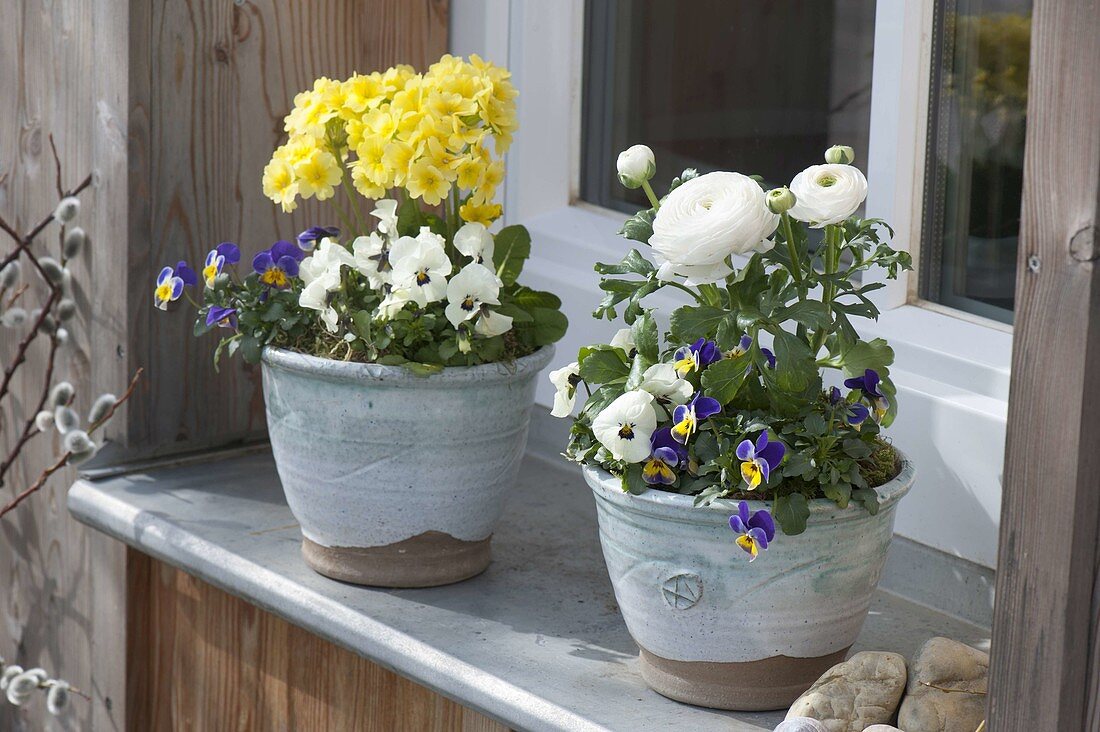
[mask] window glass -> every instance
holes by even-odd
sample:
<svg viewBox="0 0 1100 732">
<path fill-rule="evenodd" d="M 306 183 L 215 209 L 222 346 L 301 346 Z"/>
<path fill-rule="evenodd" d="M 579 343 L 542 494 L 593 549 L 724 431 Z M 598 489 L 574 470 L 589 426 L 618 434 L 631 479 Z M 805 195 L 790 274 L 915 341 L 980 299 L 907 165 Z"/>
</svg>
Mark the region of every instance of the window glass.
<svg viewBox="0 0 1100 732">
<path fill-rule="evenodd" d="M 921 294 L 926 299 L 1006 322 L 1012 322 L 1021 205 L 1030 35 L 1031 2 L 1022 0 L 950 0 L 937 6 L 931 91 L 922 252 Z"/>
<path fill-rule="evenodd" d="M 687 166 L 706 172 L 719 169 L 762 175 L 769 186 L 787 184 L 800 169 L 822 160 L 824 149 L 836 143 L 854 147 L 858 164 L 866 170 L 875 8 L 874 0 L 773 0 L 766 2 L 643 0 L 589 0 L 586 21 L 582 198 L 602 206 L 628 211 L 643 206 L 644 193 L 624 190 L 617 181 L 614 162 L 619 151 L 640 142 L 653 148 L 659 165 L 653 187 L 660 192 Z"/>
</svg>

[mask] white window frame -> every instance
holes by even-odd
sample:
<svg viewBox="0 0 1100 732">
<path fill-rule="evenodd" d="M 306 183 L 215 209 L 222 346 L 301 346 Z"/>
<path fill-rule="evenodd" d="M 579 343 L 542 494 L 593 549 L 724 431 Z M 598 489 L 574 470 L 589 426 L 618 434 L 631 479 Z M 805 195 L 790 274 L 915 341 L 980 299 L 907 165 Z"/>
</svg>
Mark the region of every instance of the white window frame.
<svg viewBox="0 0 1100 732">
<path fill-rule="evenodd" d="M 601 296 L 592 263 L 619 260 L 628 246 L 616 233 L 625 216 L 579 200 L 584 0 L 452 0 L 451 49 L 458 54 L 476 53 L 509 66 L 519 90 L 520 131 L 507 158 L 508 173 L 503 198 L 507 223 L 524 223 L 536 244 L 523 276 L 526 283 L 559 293 L 572 325 L 559 347 L 557 363 L 572 360 L 578 346 L 605 339 L 621 324 L 594 321 L 589 315 Z M 925 473 L 918 487 L 931 491 L 922 501 L 910 497 L 899 512 L 898 533 L 991 567 L 995 562 L 1011 350 L 1011 327 L 917 298 L 915 272 L 904 274 L 874 295 L 882 313 L 879 321 L 858 326 L 866 337 L 886 337 L 897 352 L 892 374 L 907 407 L 890 432 Z M 869 150 L 867 214 L 885 219 L 896 229 L 895 248 L 908 250 L 918 262 L 924 179 L 934 0 L 880 0 L 877 4 Z M 971 510 L 943 516 L 946 491 L 957 506 L 963 494 L 973 498 Z M 665 312 L 681 303 L 678 296 L 661 291 L 646 302 Z M 538 402 L 548 406 L 553 396 L 548 384 L 540 384 Z"/>
</svg>

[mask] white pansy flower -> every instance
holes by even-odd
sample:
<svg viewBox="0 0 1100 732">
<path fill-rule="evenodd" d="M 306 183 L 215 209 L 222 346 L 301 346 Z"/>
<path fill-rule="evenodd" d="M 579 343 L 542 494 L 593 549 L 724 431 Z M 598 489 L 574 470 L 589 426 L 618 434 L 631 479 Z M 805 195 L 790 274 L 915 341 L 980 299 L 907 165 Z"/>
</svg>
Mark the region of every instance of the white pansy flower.
<svg viewBox="0 0 1100 732">
<path fill-rule="evenodd" d="M 303 288 L 299 296 L 299 302 L 300 306 L 308 309 L 320 311 L 327 307 L 330 289 L 329 285 L 335 282 L 332 278 L 330 276 L 315 279 Z M 338 280 L 336 280 L 334 286 L 338 286 Z"/>
<path fill-rule="evenodd" d="M 353 267 L 355 263 L 354 258 L 348 250 L 332 238 L 327 237 L 322 239 L 311 255 L 302 260 L 299 266 L 299 276 L 306 285 L 325 276 L 326 282 L 330 283 L 335 279 L 336 283 L 332 289 L 339 288 L 340 270 L 343 266 Z"/>
<path fill-rule="evenodd" d="M 503 334 L 512 328 L 513 317 L 488 310 L 483 310 L 481 314 L 475 322 L 474 328 L 474 332 L 485 337 L 492 337 Z"/>
<path fill-rule="evenodd" d="M 650 245 L 667 272 L 690 277 L 699 281 L 714 281 L 723 270 L 728 271 L 724 263 L 728 256 L 759 250 L 778 225 L 779 217 L 768 209 L 764 193 L 756 182 L 744 175 L 732 172 L 712 172 L 690 180 L 675 189 L 666 197 L 656 215 Z"/>
<path fill-rule="evenodd" d="M 335 334 L 338 332 L 339 316 L 335 308 L 330 306 L 321 311 L 321 319 L 326 328 L 330 333 Z"/>
<path fill-rule="evenodd" d="M 398 202 L 392 199 L 379 199 L 376 203 L 376 207 L 370 214 L 379 220 L 377 227 L 378 231 L 392 238 L 396 236 L 398 216 L 397 212 Z"/>
<path fill-rule="evenodd" d="M 612 455 L 616 460 L 622 460 L 629 463 L 638 463 L 648 458 L 651 452 L 650 440 L 657 423 L 657 416 L 653 404 L 653 396 L 646 391 L 633 390 L 624 393 L 605 407 L 593 421 L 592 430 L 596 438 Z"/>
<path fill-rule="evenodd" d="M 639 144 L 630 147 L 619 154 L 617 160 L 617 172 L 619 179 L 623 186 L 629 189 L 636 189 L 642 186 L 643 182 L 650 180 L 655 173 L 655 159 L 653 151 L 647 146 Z"/>
<path fill-rule="evenodd" d="M 858 209 L 867 196 L 867 181 L 860 169 L 844 164 L 824 164 L 812 166 L 796 175 L 789 187 L 796 198 L 795 204 L 788 212 L 792 218 L 808 223 L 815 229 L 844 221 Z"/>
<path fill-rule="evenodd" d="M 387 320 L 391 319 L 399 312 L 403 309 L 406 304 L 412 301 L 411 294 L 408 289 L 400 288 L 395 288 L 388 292 L 378 307 L 378 315 L 382 318 Z"/>
<path fill-rule="evenodd" d="M 550 372 L 549 379 L 556 389 L 553 408 L 551 412 L 552 416 L 562 418 L 569 416 L 574 408 L 576 397 L 576 389 L 580 379 L 579 362 L 573 362 L 564 367 Z"/>
<path fill-rule="evenodd" d="M 694 388 L 690 382 L 680 377 L 672 363 L 659 363 L 647 368 L 637 389 L 650 393 L 660 401 L 674 405 L 686 404 L 691 398 Z"/>
<path fill-rule="evenodd" d="M 423 307 L 429 303 L 441 300 L 446 296 L 447 277 L 451 274 L 452 265 L 442 245 L 436 240 L 435 235 L 425 236 L 423 232 L 417 238 L 401 237 L 393 245 L 390 252 L 390 260 L 392 267 L 392 283 L 396 289 L 407 289 L 411 300 Z"/>
<path fill-rule="evenodd" d="M 610 341 L 609 345 L 616 348 L 620 348 L 628 354 L 635 350 L 636 346 L 631 328 L 622 328 L 617 331 Z"/>
<path fill-rule="evenodd" d="M 381 289 L 383 285 L 391 283 L 391 267 L 389 259 L 390 250 L 389 243 L 385 238 L 375 231 L 368 235 L 358 237 L 353 241 L 352 250 L 356 269 L 362 274 L 367 277 L 371 287 L 375 289 Z"/>
<path fill-rule="evenodd" d="M 482 311 L 482 305 L 499 305 L 499 290 L 501 283 L 493 271 L 481 264 L 471 263 L 465 267 L 448 282 L 446 290 L 448 304 L 445 309 L 445 315 L 456 329 L 462 322 L 475 316 Z"/>
<path fill-rule="evenodd" d="M 462 254 L 471 258 L 478 263 L 492 262 L 494 254 L 494 237 L 482 223 L 476 222 L 471 222 L 463 225 L 454 235 L 454 246 Z"/>
</svg>

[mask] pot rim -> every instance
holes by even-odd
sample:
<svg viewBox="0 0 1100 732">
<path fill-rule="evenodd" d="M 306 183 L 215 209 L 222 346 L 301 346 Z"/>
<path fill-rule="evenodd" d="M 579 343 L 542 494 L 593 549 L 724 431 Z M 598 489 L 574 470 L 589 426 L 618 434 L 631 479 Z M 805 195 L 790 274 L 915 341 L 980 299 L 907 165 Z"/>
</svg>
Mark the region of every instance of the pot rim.
<svg viewBox="0 0 1100 732">
<path fill-rule="evenodd" d="M 334 360 L 310 355 L 279 347 L 265 346 L 260 360 L 266 366 L 336 382 L 383 382 L 391 386 L 449 386 L 460 387 L 475 381 L 482 383 L 513 381 L 538 372 L 551 362 L 556 349 L 551 343 L 511 363 L 496 362 L 471 366 L 444 367 L 441 372 L 424 376 L 417 375 L 402 366 Z"/>
<path fill-rule="evenodd" d="M 651 488 L 641 494 L 633 494 L 622 491 L 620 479 L 598 466 L 585 464 L 582 469 L 585 479 L 597 497 L 635 512 L 665 519 L 693 523 L 717 520 L 724 523 L 730 515 L 737 512 L 740 500 L 724 498 L 716 500 L 707 506 L 693 506 L 694 496 L 687 495 Z M 903 452 L 895 447 L 901 461 L 901 468 L 897 476 L 874 489 L 879 496 L 879 516 L 891 510 L 913 485 L 916 473 L 915 466 Z M 841 508 L 828 498 L 815 498 L 808 501 L 810 511 L 807 526 L 818 525 L 862 518 L 874 518 L 860 505 L 851 502 L 847 508 Z M 751 511 L 770 508 L 772 500 L 746 500 Z"/>
</svg>

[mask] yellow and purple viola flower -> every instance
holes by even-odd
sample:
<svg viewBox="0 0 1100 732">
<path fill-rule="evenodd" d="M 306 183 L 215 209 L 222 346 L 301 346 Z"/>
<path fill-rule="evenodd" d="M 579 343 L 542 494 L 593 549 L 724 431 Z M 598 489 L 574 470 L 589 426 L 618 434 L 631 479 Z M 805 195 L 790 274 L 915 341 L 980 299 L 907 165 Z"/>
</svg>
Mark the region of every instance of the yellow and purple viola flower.
<svg viewBox="0 0 1100 732">
<path fill-rule="evenodd" d="M 722 354 L 715 342 L 701 338 L 689 346 L 678 350 L 675 355 L 674 365 L 677 372 L 680 376 L 685 376 L 694 371 L 700 371 L 708 365 L 722 359 Z"/>
<path fill-rule="evenodd" d="M 180 261 L 175 268 L 171 267 L 164 267 L 157 276 L 154 292 L 154 304 L 158 309 L 167 310 L 169 303 L 177 300 L 182 296 L 185 287 L 197 284 L 197 275 L 184 261 Z"/>
<path fill-rule="evenodd" d="M 850 389 L 859 389 L 870 404 L 874 412 L 876 419 L 881 420 L 889 408 L 889 400 L 879 391 L 880 377 L 874 369 L 866 369 L 863 376 L 846 379 L 843 384 Z"/>
<path fill-rule="evenodd" d="M 298 276 L 299 270 L 299 263 L 303 256 L 302 250 L 290 242 L 282 240 L 272 245 L 270 249 L 259 252 L 253 259 L 253 269 L 259 276 L 260 281 L 267 286 L 278 289 L 284 289 L 289 286 L 292 278 Z"/>
<path fill-rule="evenodd" d="M 766 429 L 759 436 L 755 444 L 749 438 L 741 442 L 736 449 L 736 456 L 741 462 L 741 473 L 748 486 L 749 491 L 754 490 L 763 483 L 767 483 L 771 473 L 781 462 L 785 453 L 785 446 L 779 441 L 770 442 Z"/>
<path fill-rule="evenodd" d="M 236 244 L 229 242 L 223 242 L 207 254 L 202 272 L 202 278 L 207 286 L 213 286 L 215 278 L 220 274 L 226 264 L 236 264 L 240 259 L 240 251 Z"/>
<path fill-rule="evenodd" d="M 237 312 L 236 308 L 217 306 L 211 306 L 207 314 L 206 323 L 208 327 L 216 325 L 223 328 L 230 328 L 236 331 L 237 325 Z"/>
<path fill-rule="evenodd" d="M 846 422 L 858 430 L 862 424 L 868 417 L 870 413 L 867 407 L 861 403 L 857 402 L 853 403 L 847 403 L 843 398 L 839 389 L 833 386 L 830 392 L 830 403 L 835 406 L 843 402 L 846 404 L 845 417 Z"/>
<path fill-rule="evenodd" d="M 681 444 L 686 444 L 691 436 L 697 429 L 699 422 L 722 411 L 718 401 L 699 392 L 692 399 L 689 403 L 675 407 L 673 414 L 673 425 L 670 431 L 673 438 Z"/>
<path fill-rule="evenodd" d="M 300 233 L 297 237 L 297 243 L 301 250 L 306 252 L 310 252 L 314 250 L 321 239 L 328 237 L 334 238 L 339 236 L 340 232 L 340 228 L 332 227 L 314 226 Z"/>
<path fill-rule="evenodd" d="M 750 562 L 755 560 L 761 551 L 766 550 L 775 535 L 775 527 L 773 518 L 767 510 L 762 509 L 754 512 L 750 515 L 749 507 L 747 501 L 740 501 L 738 508 L 738 513 L 730 517 L 729 522 L 731 529 L 738 534 L 736 541 L 737 545 L 750 555 Z"/>
<path fill-rule="evenodd" d="M 747 353 L 752 344 L 753 340 L 751 336 L 747 334 L 743 334 L 738 343 L 727 355 L 731 358 L 735 358 Z"/>
<path fill-rule="evenodd" d="M 670 485 L 676 481 L 677 475 L 676 468 L 686 463 L 688 459 L 687 449 L 673 438 L 670 427 L 662 427 L 654 432 L 651 438 L 651 455 L 644 463 L 642 473 L 643 480 L 648 484 Z"/>
</svg>

